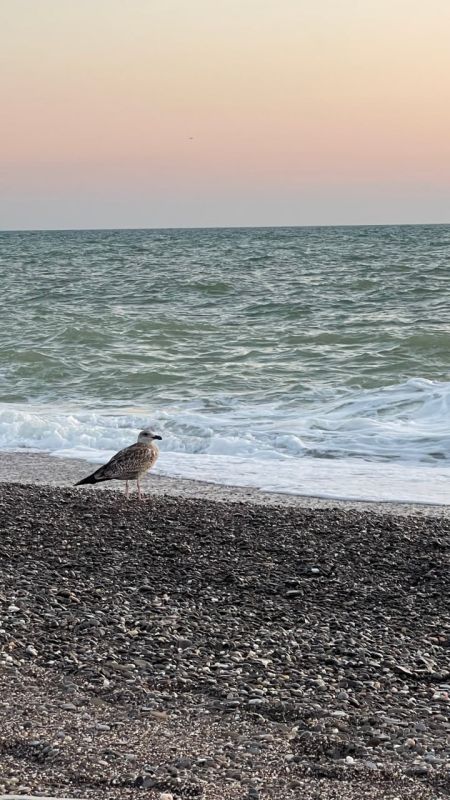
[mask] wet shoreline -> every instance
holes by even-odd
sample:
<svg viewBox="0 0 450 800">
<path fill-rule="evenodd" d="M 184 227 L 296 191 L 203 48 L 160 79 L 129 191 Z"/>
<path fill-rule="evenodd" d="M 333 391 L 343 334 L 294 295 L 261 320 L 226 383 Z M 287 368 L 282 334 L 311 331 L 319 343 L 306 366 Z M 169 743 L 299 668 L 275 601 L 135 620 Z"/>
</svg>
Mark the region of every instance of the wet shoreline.
<svg viewBox="0 0 450 800">
<path fill-rule="evenodd" d="M 151 472 L 142 481 L 144 491 L 151 496 L 161 496 L 202 499 L 223 502 L 248 503 L 280 507 L 328 509 L 353 509 L 361 511 L 399 515 L 415 514 L 445 518 L 450 518 L 450 505 L 392 502 L 374 502 L 355 500 L 328 498 L 261 491 L 250 487 L 229 486 L 203 481 L 167 477 Z M 92 463 L 82 460 L 55 457 L 45 453 L 17 452 L 0 452 L 0 482 L 70 487 L 94 469 Z M 123 484 L 119 482 L 110 482 L 95 486 L 94 491 L 112 491 L 123 492 Z"/>
</svg>

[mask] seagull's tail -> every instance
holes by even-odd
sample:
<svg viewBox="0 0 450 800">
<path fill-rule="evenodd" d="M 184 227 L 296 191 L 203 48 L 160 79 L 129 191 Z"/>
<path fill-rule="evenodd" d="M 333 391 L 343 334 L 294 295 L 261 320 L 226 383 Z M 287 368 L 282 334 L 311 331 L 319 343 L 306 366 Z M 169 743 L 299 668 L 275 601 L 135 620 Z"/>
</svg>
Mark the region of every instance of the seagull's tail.
<svg viewBox="0 0 450 800">
<path fill-rule="evenodd" d="M 90 484 L 94 484 L 101 481 L 108 480 L 104 477 L 99 469 L 90 475 L 79 481 L 75 484 L 76 486 L 81 485 Z"/>
</svg>

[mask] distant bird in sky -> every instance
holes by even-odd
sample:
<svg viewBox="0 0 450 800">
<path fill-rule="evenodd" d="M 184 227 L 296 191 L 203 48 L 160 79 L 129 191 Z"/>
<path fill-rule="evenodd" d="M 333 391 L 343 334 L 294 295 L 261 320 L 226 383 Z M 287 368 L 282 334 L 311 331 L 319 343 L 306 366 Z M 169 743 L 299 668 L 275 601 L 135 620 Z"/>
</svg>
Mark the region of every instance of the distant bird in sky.
<svg viewBox="0 0 450 800">
<path fill-rule="evenodd" d="M 124 480 L 126 484 L 125 493 L 128 499 L 129 493 L 129 480 L 136 480 L 139 500 L 142 496 L 139 480 L 155 463 L 160 452 L 154 441 L 163 438 L 148 428 L 140 432 L 136 443 L 121 450 L 112 457 L 109 462 L 85 478 L 79 481 L 76 485 L 94 484 L 110 480 Z"/>
</svg>

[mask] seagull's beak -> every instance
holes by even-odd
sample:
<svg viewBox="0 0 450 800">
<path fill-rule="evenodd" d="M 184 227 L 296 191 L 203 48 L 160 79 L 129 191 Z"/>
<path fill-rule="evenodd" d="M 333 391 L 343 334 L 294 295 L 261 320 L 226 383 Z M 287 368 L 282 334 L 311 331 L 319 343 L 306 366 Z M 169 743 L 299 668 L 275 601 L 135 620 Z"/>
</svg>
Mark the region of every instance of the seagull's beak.
<svg viewBox="0 0 450 800">
<path fill-rule="evenodd" d="M 155 435 L 154 434 L 153 439 L 162 440 L 162 437 L 159 435 Z"/>
</svg>

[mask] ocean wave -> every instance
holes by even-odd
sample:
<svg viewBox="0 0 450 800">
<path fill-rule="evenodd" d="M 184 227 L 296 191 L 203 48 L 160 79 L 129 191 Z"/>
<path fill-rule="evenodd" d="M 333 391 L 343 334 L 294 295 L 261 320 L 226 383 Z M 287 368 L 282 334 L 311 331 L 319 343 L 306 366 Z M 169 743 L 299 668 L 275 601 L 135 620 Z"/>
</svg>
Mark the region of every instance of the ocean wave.
<svg viewBox="0 0 450 800">
<path fill-rule="evenodd" d="M 423 473 L 429 483 L 432 468 L 435 483 L 439 468 L 447 481 L 450 459 L 450 383 L 416 378 L 404 383 L 375 390 L 337 390 L 310 397 L 301 405 L 292 403 L 245 404 L 236 398 L 219 397 L 156 409 L 80 410 L 28 404 L 0 404 L 0 449 L 45 452 L 62 457 L 82 458 L 97 463 L 105 460 L 119 449 L 133 442 L 142 426 L 152 425 L 163 435 L 162 456 L 157 465 L 163 474 L 303 494 L 320 492 L 324 496 L 366 496 L 371 493 L 371 499 L 405 499 L 405 489 L 398 486 L 400 471 L 404 477 Z M 433 496 L 430 487 L 419 487 L 413 479 L 414 491 L 424 500 Z M 379 484 L 369 486 L 375 474 Z M 384 496 L 373 497 L 374 492 Z"/>
</svg>

